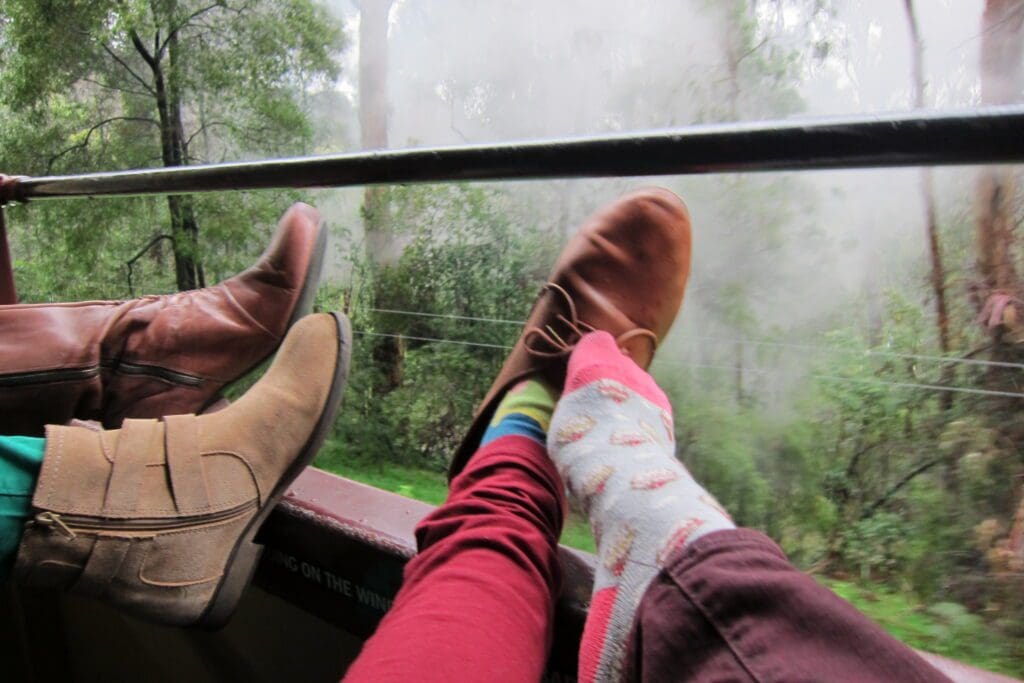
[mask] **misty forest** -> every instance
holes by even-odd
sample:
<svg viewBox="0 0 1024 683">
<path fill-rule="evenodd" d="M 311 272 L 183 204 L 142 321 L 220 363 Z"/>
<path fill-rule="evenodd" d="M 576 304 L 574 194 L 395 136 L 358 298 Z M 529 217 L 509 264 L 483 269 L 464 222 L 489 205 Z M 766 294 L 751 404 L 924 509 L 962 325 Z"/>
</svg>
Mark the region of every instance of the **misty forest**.
<svg viewBox="0 0 1024 683">
<path fill-rule="evenodd" d="M 766 531 L 804 568 L 903 640 L 917 647 L 1011 674 L 1024 675 L 1024 244 L 1016 230 L 1024 210 L 1013 167 L 942 168 L 433 185 L 41 202 L 6 209 L 20 295 L 24 302 L 120 299 L 201 287 L 232 275 L 256 259 L 284 208 L 300 198 L 318 207 L 330 221 L 331 243 L 317 307 L 347 311 L 358 335 L 344 409 L 316 464 L 324 469 L 436 504 L 445 496 L 447 462 L 510 347 L 560 247 L 590 212 L 630 188 L 653 183 L 673 189 L 690 205 L 694 230 L 693 268 L 684 309 L 652 368 L 675 406 L 678 456 L 742 524 Z M 1020 101 L 1024 92 L 1024 0 L 659 0 L 496 3 L 471 0 L 0 0 L 0 170 L 8 174 L 46 175 L 341 152 L 620 132 L 707 123 L 995 105 Z M 585 520 L 575 511 L 568 520 L 562 543 L 593 550 Z"/>
</svg>

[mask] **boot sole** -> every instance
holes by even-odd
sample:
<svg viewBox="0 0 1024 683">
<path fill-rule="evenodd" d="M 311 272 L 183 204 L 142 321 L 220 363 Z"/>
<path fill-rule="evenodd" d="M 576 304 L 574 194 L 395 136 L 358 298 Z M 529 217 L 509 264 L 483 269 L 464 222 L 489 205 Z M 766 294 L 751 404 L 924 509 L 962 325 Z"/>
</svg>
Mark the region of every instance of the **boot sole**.
<svg viewBox="0 0 1024 683">
<path fill-rule="evenodd" d="M 338 412 L 350 367 L 352 344 L 352 335 L 350 322 L 343 314 L 332 313 L 337 326 L 338 358 L 330 390 L 322 413 L 315 426 L 309 439 L 270 495 L 267 502 L 245 528 L 228 558 L 225 573 L 209 604 L 196 622 L 196 626 L 215 631 L 226 623 L 234 611 L 255 570 L 264 548 L 253 540 L 265 520 L 300 473 L 314 460 L 332 425 Z"/>
</svg>

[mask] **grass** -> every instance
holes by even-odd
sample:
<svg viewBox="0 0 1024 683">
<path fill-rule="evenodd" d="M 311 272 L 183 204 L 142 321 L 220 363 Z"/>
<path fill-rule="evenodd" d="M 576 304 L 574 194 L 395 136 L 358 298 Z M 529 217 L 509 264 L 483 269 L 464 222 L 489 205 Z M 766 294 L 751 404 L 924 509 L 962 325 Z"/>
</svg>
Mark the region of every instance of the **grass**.
<svg viewBox="0 0 1024 683">
<path fill-rule="evenodd" d="M 912 598 L 892 591 L 881 585 L 866 586 L 832 579 L 818 579 L 825 585 L 881 626 L 894 637 L 912 647 L 937 654 L 981 668 L 1017 677 L 1024 677 L 1024 646 L 985 624 L 979 615 L 970 613 L 961 605 L 949 602 L 926 605 L 918 603 Z"/>
<path fill-rule="evenodd" d="M 381 489 L 435 505 L 440 505 L 447 496 L 447 479 L 444 473 L 390 463 L 383 463 L 360 459 L 347 459 L 342 456 L 334 457 L 322 451 L 315 464 L 320 468 L 359 482 Z"/>
<path fill-rule="evenodd" d="M 314 465 L 320 468 L 381 489 L 435 505 L 439 505 L 446 499 L 448 487 L 446 474 L 440 472 L 419 468 L 348 457 L 328 441 Z M 565 522 L 560 542 L 567 546 L 589 552 L 595 552 L 595 545 L 586 519 L 571 510 Z"/>
<path fill-rule="evenodd" d="M 1024 678 L 1024 645 L 1017 644 L 988 626 L 978 617 L 956 603 L 940 603 L 928 606 L 915 603 L 912 599 L 879 585 L 868 587 L 848 582 L 830 579 L 819 579 L 825 585 L 881 626 L 894 637 L 913 647 L 945 656 L 977 667 Z M 318 467 L 375 487 L 435 505 L 442 504 L 447 494 L 447 480 L 444 473 L 413 467 L 347 457 L 329 442 L 322 451 L 316 463 Z M 572 510 L 565 523 L 561 539 L 563 545 L 594 553 L 594 544 L 587 520 Z"/>
<path fill-rule="evenodd" d="M 596 549 L 594 541 L 589 524 L 585 517 L 574 511 L 571 511 L 565 521 L 560 541 L 563 545 L 588 552 L 595 553 Z"/>
</svg>

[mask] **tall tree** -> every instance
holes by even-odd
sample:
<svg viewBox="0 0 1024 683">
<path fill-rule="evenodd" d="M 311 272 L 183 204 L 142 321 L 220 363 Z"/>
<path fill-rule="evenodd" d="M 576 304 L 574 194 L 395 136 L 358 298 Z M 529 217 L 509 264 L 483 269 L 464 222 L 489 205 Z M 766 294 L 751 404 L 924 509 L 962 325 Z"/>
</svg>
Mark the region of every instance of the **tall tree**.
<svg viewBox="0 0 1024 683">
<path fill-rule="evenodd" d="M 361 0 L 359 4 L 360 14 L 359 85 L 359 117 L 362 149 L 367 150 L 387 149 L 388 145 L 388 33 L 389 15 L 393 0 Z M 363 218 L 367 256 L 375 272 L 397 262 L 398 251 L 393 241 L 388 188 L 368 186 L 364 191 Z M 396 336 L 379 338 L 374 345 L 373 355 L 382 372 L 383 382 L 380 388 L 386 393 L 401 385 L 403 374 L 405 348 L 402 338 Z M 390 305 L 383 292 L 378 291 L 375 298 L 378 307 L 386 308 Z"/>
<path fill-rule="evenodd" d="M 725 14 L 724 19 L 724 60 L 726 68 L 726 93 L 727 121 L 734 122 L 739 120 L 739 99 L 741 90 L 740 77 L 740 65 L 744 58 L 756 50 L 758 46 L 748 47 L 743 23 L 748 20 L 745 0 L 731 0 L 731 2 L 723 4 Z M 744 349 L 742 341 L 738 340 L 734 342 L 734 369 L 735 397 L 738 406 L 745 402 L 744 389 Z M 727 182 L 731 183 L 734 189 L 738 190 L 742 182 L 740 175 L 732 175 Z"/>
<path fill-rule="evenodd" d="M 1015 236 L 1016 175 L 1012 168 L 988 166 L 980 170 L 976 187 L 975 204 L 976 236 L 978 255 L 977 269 L 981 280 L 978 294 L 983 318 L 990 330 L 993 357 L 1000 360 L 1019 359 L 1014 347 L 1024 341 L 1024 307 L 1021 303 L 1024 287 L 1015 265 L 1017 247 Z M 1024 0 L 986 0 L 981 29 L 981 101 L 987 105 L 1009 104 L 1020 100 L 1024 83 Z M 1024 485 L 1021 485 L 1009 539 L 1009 550 L 1016 558 L 1024 558 Z M 1008 375 L 997 368 L 990 373 L 990 383 L 1000 382 Z"/>
<path fill-rule="evenodd" d="M 940 348 L 944 356 L 949 354 L 951 350 L 949 317 L 946 299 L 945 275 L 933 187 L 933 176 L 930 168 L 925 167 L 920 170 L 920 188 L 925 210 L 925 225 L 931 265 L 930 281 L 935 303 L 936 323 Z M 906 0 L 904 5 L 909 29 L 912 57 L 912 88 L 915 109 L 924 109 L 926 105 L 926 82 L 924 72 L 924 46 L 916 16 L 913 0 Z M 955 504 L 951 507 L 951 514 L 959 514 L 959 495 L 958 454 L 951 450 L 947 454 L 944 471 L 946 488 L 952 492 Z M 954 369 L 952 364 L 946 363 L 942 370 L 942 382 L 947 386 L 953 384 Z M 953 396 L 951 392 L 942 392 L 939 398 L 944 411 L 949 411 L 953 405 Z"/>
<path fill-rule="evenodd" d="M 937 330 L 940 347 L 944 354 L 948 354 L 951 349 L 948 309 L 946 299 L 945 276 L 941 244 L 939 239 L 937 214 L 934 196 L 932 172 L 928 167 L 921 170 L 920 182 L 922 197 L 925 207 L 925 222 L 931 262 L 931 284 L 935 301 Z M 912 83 L 914 107 L 921 110 L 926 107 L 926 83 L 924 73 L 924 47 L 916 17 L 913 0 L 905 0 L 905 8 L 912 47 Z M 950 394 L 946 392 L 947 406 Z"/>
<path fill-rule="evenodd" d="M 0 16 L 7 17 L 5 41 L 10 48 L 10 59 L 3 67 L 3 103 L 14 112 L 36 119 L 36 126 L 51 133 L 36 172 L 124 163 L 125 158 L 148 166 L 155 160 L 169 167 L 254 152 L 294 151 L 311 134 L 297 93 L 306 85 L 334 80 L 338 72 L 336 55 L 341 46 L 341 29 L 314 0 L 101 0 L 85 3 L 68 0 L 0 0 Z M 167 197 L 169 230 L 157 236 L 173 244 L 177 288 L 190 289 L 205 283 L 199 247 L 200 228 L 195 200 L 184 196 Z"/>
<path fill-rule="evenodd" d="M 976 186 L 975 209 L 978 274 L 980 278 L 977 295 L 983 318 L 988 323 L 995 357 L 1004 358 L 1011 355 L 1008 331 L 1016 337 L 1021 330 L 1024 310 L 1019 300 L 1024 292 L 1015 264 L 1014 206 L 1016 199 L 1016 179 L 1013 169 L 989 166 L 980 171 Z M 1021 96 L 1024 41 L 1024 0 L 986 0 L 981 29 L 981 102 L 986 105 L 1001 105 L 1019 101 Z"/>
<path fill-rule="evenodd" d="M 757 311 L 757 299 L 780 281 L 772 259 L 766 254 L 781 254 L 788 244 L 781 232 L 794 193 L 782 191 L 787 180 L 778 177 L 768 178 L 729 173 L 716 184 L 720 206 L 716 220 L 734 230 L 746 225 L 754 234 L 747 240 L 723 240 L 721 258 L 702 274 L 715 291 L 724 294 L 705 302 L 713 319 L 726 333 L 738 337 L 731 343 L 733 392 L 737 406 L 745 406 L 750 402 L 758 375 L 744 367 L 753 349 L 742 340 L 755 336 L 762 321 Z M 708 5 L 708 13 L 718 32 L 720 51 L 716 66 L 720 73 L 708 95 L 706 118 L 731 122 L 786 115 L 802 109 L 803 105 L 794 85 L 799 79 L 800 54 L 778 36 L 772 36 L 765 25 L 767 13 L 760 11 L 757 0 L 729 0 Z M 759 206 L 756 222 L 750 226 L 750 213 L 744 208 L 748 202 L 757 202 Z M 735 263 L 748 264 L 742 271 L 734 267 Z M 781 6 L 767 9 L 784 11 Z"/>
<path fill-rule="evenodd" d="M 388 107 L 387 84 L 388 60 L 388 18 L 393 0 L 360 0 L 359 93 L 359 116 L 362 150 L 379 150 L 388 148 Z M 389 216 L 386 187 L 367 187 L 364 192 L 363 216 L 368 255 L 375 264 L 382 265 L 388 263 L 389 236 Z"/>
</svg>

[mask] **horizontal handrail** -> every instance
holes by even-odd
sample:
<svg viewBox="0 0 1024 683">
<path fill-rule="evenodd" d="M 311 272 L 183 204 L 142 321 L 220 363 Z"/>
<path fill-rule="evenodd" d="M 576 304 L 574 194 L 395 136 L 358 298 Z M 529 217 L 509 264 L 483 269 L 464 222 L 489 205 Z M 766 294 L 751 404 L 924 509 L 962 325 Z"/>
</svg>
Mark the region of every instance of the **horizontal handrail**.
<svg viewBox="0 0 1024 683">
<path fill-rule="evenodd" d="M 0 202 L 91 196 L 165 194 L 274 188 L 300 188 L 428 182 L 669 175 L 761 171 L 785 171 L 1024 162 L 1024 106 L 1016 105 L 953 112 L 892 114 L 701 125 L 648 132 L 490 144 L 394 150 L 168 168 L 44 177 L 22 177 L 4 186 Z"/>
</svg>

